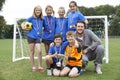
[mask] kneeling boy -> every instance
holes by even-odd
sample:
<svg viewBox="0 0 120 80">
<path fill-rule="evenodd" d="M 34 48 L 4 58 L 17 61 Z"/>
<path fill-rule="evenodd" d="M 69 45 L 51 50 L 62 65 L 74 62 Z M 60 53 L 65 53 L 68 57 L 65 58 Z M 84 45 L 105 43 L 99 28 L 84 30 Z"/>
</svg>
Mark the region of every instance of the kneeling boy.
<svg viewBox="0 0 120 80">
<path fill-rule="evenodd" d="M 62 68 L 62 60 L 64 59 L 59 59 L 58 56 L 58 54 L 62 54 L 62 50 L 61 52 L 62 48 L 62 47 L 66 46 L 68 43 L 69 42 L 64 42 L 64 44 L 62 44 L 62 35 L 58 34 L 56 36 L 55 34 L 54 41 L 55 45 L 49 48 L 49 52 L 47 56 L 46 57 L 46 63 L 48 71 L 52 68 L 53 68 L 53 75 L 55 76 L 59 76 L 60 72 Z M 48 73 L 48 75 L 52 75 L 50 74 Z"/>
<path fill-rule="evenodd" d="M 67 39 L 69 44 L 67 46 L 65 50 L 66 51 L 65 58 L 66 62 L 66 66 L 64 68 L 60 73 L 60 76 L 64 76 L 68 75 L 70 77 L 78 77 L 76 76 L 80 75 L 80 73 L 82 65 L 82 52 L 80 44 L 79 47 L 75 47 L 76 41 L 75 36 L 73 31 L 69 31 L 66 33 L 66 37 Z"/>
</svg>

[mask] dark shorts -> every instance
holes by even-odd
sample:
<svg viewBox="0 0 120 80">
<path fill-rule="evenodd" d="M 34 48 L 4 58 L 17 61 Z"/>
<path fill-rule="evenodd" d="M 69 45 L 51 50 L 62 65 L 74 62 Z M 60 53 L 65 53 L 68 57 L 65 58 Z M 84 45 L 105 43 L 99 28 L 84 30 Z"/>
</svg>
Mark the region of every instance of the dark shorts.
<svg viewBox="0 0 120 80">
<path fill-rule="evenodd" d="M 81 71 L 81 67 L 79 66 L 73 66 L 67 65 L 65 66 L 71 69 L 74 67 L 76 67 L 78 69 L 78 73 L 82 72 Z"/>
<path fill-rule="evenodd" d="M 29 44 L 32 43 L 40 43 L 40 40 L 39 39 L 35 39 L 30 37 L 27 37 L 27 40 Z"/>
<path fill-rule="evenodd" d="M 53 42 L 52 40 L 48 40 L 42 39 L 42 41 L 44 44 L 48 44 L 48 45 Z"/>
<path fill-rule="evenodd" d="M 54 63 L 49 66 L 54 69 L 62 70 L 62 67 L 57 67 L 56 63 L 54 62 L 52 62 Z"/>
</svg>

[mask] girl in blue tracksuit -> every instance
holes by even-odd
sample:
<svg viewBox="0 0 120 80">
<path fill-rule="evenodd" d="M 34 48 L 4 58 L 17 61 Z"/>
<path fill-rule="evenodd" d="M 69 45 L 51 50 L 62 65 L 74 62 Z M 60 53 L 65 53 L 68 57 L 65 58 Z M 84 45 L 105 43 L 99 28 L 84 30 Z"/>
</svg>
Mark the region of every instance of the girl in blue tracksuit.
<svg viewBox="0 0 120 80">
<path fill-rule="evenodd" d="M 35 6 L 33 13 L 33 15 L 27 19 L 26 18 L 25 22 L 22 23 L 23 26 L 25 23 L 26 22 L 31 22 L 32 24 L 32 29 L 28 32 L 27 37 L 28 42 L 30 50 L 30 60 L 32 67 L 32 71 L 38 71 L 38 69 L 41 73 L 42 71 L 43 73 L 44 69 L 42 66 L 42 54 L 40 41 L 41 35 L 43 24 L 43 19 L 42 8 L 38 5 L 39 6 Z M 38 68 L 35 67 L 34 56 L 34 54 L 35 46 L 38 54 Z"/>
<path fill-rule="evenodd" d="M 63 42 L 66 41 L 66 33 L 68 30 L 68 22 L 67 18 L 64 17 L 65 11 L 64 7 L 60 7 L 58 11 L 59 17 L 60 18 L 56 18 L 56 25 L 55 34 L 61 34 L 62 36 L 62 40 Z"/>
<path fill-rule="evenodd" d="M 77 3 L 74 1 L 72 1 L 69 3 L 70 11 L 67 16 L 68 18 L 68 30 L 76 31 L 75 30 L 75 25 L 77 22 L 77 21 L 81 20 L 85 21 L 86 24 L 88 24 L 88 22 L 86 18 L 85 17 L 81 12 L 77 11 Z"/>
<path fill-rule="evenodd" d="M 54 15 L 53 7 L 51 5 L 47 5 L 45 11 L 47 15 L 48 16 L 44 16 L 43 26 L 44 26 L 42 38 L 42 42 L 43 42 L 45 47 L 46 55 L 48 54 L 48 51 L 50 43 L 54 41 L 55 29 L 55 17 L 52 16 L 53 13 Z"/>
</svg>

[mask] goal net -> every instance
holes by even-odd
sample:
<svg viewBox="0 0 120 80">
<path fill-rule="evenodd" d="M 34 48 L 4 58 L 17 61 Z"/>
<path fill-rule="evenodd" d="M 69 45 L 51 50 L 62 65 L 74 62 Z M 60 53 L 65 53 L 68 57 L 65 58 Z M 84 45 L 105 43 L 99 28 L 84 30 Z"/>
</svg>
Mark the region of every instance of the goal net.
<svg viewBox="0 0 120 80">
<path fill-rule="evenodd" d="M 104 59 L 107 64 L 109 62 L 108 49 L 108 27 L 107 22 L 108 24 L 107 17 L 108 16 L 86 16 L 87 19 L 89 23 L 87 27 L 87 28 L 91 30 L 100 38 L 101 38 L 102 42 L 103 47 L 104 45 L 105 51 L 105 55 L 103 59 Z"/>
<path fill-rule="evenodd" d="M 15 21 L 14 26 L 14 30 L 13 45 L 13 62 L 16 61 L 25 59 L 29 59 L 29 47 L 27 41 L 27 31 L 23 31 L 21 28 L 21 23 L 26 19 L 20 18 L 16 18 Z M 89 23 L 87 27 L 87 28 L 92 30 L 100 39 L 101 37 L 102 43 L 104 46 L 105 50 L 105 54 L 104 59 L 107 64 L 109 62 L 108 51 L 108 31 L 107 20 L 107 16 L 86 16 L 87 20 L 88 18 Z M 45 54 L 44 51 L 44 47 L 42 47 L 43 55 Z M 36 54 L 35 57 L 36 58 L 37 58 Z"/>
<path fill-rule="evenodd" d="M 20 18 L 16 18 L 14 24 L 14 32 L 13 36 L 14 34 L 13 41 L 13 54 L 12 61 L 14 62 L 19 60 L 28 59 L 29 59 L 29 55 L 30 53 L 28 44 L 27 39 L 27 35 L 28 31 L 26 31 L 22 30 L 21 25 L 21 23 L 26 19 Z M 37 59 L 37 54 L 36 55 L 35 53 L 34 58 Z M 35 52 L 36 54 L 36 51 Z"/>
</svg>

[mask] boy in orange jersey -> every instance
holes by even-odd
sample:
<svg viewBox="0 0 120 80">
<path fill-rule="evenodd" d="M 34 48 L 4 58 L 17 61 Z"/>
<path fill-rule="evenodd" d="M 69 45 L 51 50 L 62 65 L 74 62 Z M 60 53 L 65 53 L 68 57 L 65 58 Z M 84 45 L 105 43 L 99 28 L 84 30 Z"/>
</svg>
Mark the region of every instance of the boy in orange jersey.
<svg viewBox="0 0 120 80">
<path fill-rule="evenodd" d="M 66 52 L 65 51 L 66 55 L 65 53 L 66 57 L 65 55 L 66 65 L 60 73 L 60 76 L 64 76 L 68 75 L 70 77 L 76 77 L 80 75 L 82 64 L 82 52 L 80 44 L 78 47 L 75 46 L 77 41 L 76 42 L 75 36 L 73 31 L 69 31 L 66 33 L 66 37 L 69 43 L 69 46 L 68 44 L 65 50 Z"/>
</svg>

